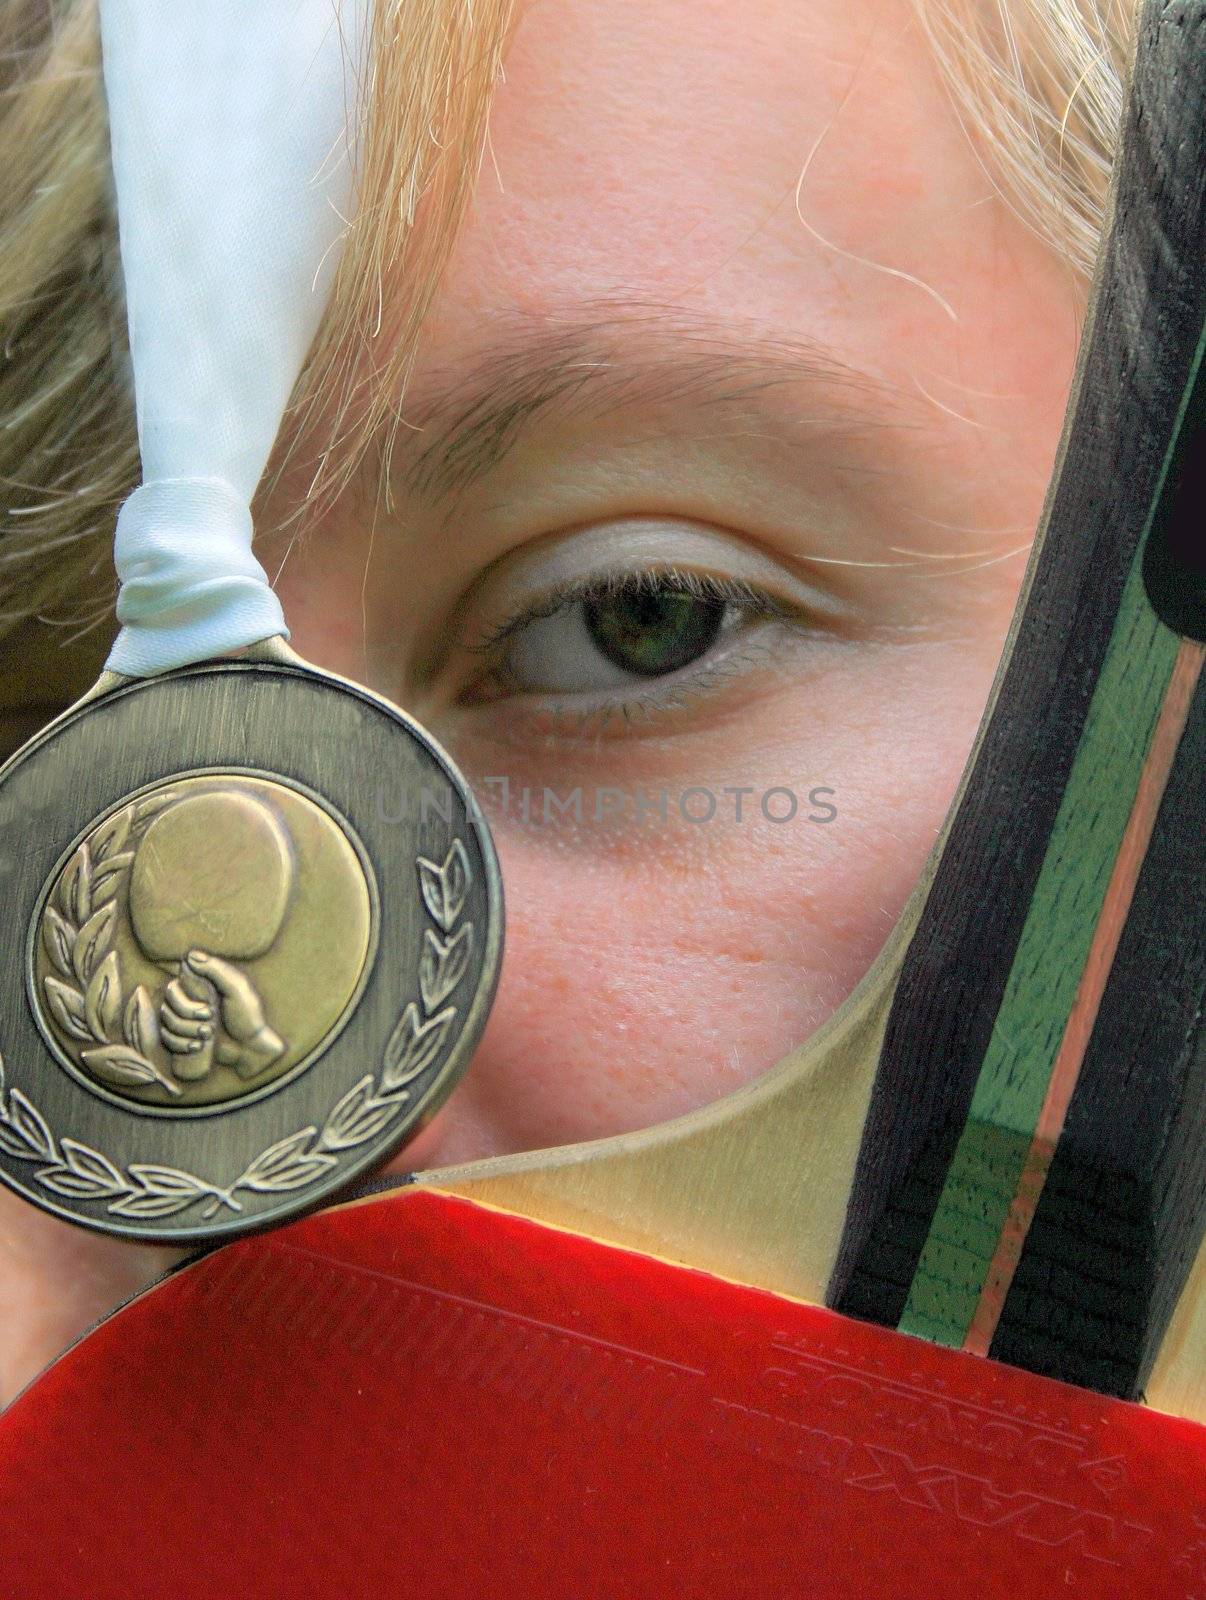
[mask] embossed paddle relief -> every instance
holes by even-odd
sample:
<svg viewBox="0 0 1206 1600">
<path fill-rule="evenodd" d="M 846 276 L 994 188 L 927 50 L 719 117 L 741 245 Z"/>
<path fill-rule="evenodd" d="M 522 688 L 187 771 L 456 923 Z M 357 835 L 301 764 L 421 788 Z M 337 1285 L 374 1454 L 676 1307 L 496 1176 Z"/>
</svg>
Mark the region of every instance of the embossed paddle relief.
<svg viewBox="0 0 1206 1600">
<path fill-rule="evenodd" d="M 1206 1591 L 1206 1344 L 1202 883 L 1205 687 L 1193 605 L 1146 588 L 1185 544 L 1187 463 L 1201 447 L 1206 160 L 1206 4 L 1146 0 L 1106 239 L 1068 420 L 1028 585 L 973 759 L 934 860 L 893 938 L 855 996 L 817 1037 L 754 1086 L 708 1110 L 639 1135 L 426 1175 L 424 1186 L 347 1204 L 208 1255 L 114 1315 L 51 1368 L 0 1420 L 0 1590 L 7 1600 L 241 1593 L 268 1600 L 420 1593 L 431 1600 L 675 1600 L 1044 1599 L 1201 1600 Z M 424 850 L 422 960 L 414 1034 L 441 1015 L 458 935 L 456 861 Z M 10 1124 L 41 1132 L 11 1095 Z"/>
</svg>

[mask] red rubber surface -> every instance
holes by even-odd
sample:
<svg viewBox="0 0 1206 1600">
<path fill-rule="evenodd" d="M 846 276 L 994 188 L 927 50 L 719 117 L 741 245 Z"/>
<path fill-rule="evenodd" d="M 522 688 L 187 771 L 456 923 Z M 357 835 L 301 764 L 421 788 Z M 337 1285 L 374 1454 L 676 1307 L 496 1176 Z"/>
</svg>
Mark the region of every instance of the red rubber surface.
<svg viewBox="0 0 1206 1600">
<path fill-rule="evenodd" d="M 226 1248 L 120 1312 L 56 1365 L 0 1419 L 0 1597 L 4 1600 L 212 1600 L 343 1600 L 407 1594 L 435 1600 L 807 1597 L 811 1600 L 965 1600 L 969 1597 L 1201 1600 L 1206 1594 L 1206 1429 L 466 1204 L 406 1191 Z"/>
</svg>

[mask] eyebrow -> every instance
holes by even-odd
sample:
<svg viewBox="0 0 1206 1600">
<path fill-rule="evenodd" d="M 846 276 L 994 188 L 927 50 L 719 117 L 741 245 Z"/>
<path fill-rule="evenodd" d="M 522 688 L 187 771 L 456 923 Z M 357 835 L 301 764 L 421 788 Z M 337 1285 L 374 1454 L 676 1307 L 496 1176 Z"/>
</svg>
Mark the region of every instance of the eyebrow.
<svg viewBox="0 0 1206 1600">
<path fill-rule="evenodd" d="M 677 309 L 612 304 L 589 315 L 496 318 L 475 355 L 456 369 L 427 375 L 401 406 L 400 427 L 380 451 L 379 470 L 414 493 L 439 499 L 469 487 L 497 467 L 534 422 L 597 422 L 613 414 L 664 409 L 762 418 L 770 409 L 795 432 L 821 433 L 850 447 L 875 428 L 916 425 L 917 399 L 881 377 L 849 365 L 819 343 L 775 334 L 730 318 L 687 314 Z M 784 412 L 783 400 L 798 392 L 802 409 Z"/>
</svg>

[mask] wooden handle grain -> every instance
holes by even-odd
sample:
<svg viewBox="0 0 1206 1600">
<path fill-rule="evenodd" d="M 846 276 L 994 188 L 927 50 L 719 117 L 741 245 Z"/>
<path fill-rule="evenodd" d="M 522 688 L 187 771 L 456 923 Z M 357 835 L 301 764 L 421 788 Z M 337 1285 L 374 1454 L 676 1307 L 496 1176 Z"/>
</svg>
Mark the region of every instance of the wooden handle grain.
<svg viewBox="0 0 1206 1600">
<path fill-rule="evenodd" d="M 1201 1032 L 1206 975 L 1201 886 L 1206 879 L 1206 820 L 1201 781 L 1206 755 L 1206 691 L 1200 643 L 1178 636 L 1154 611 L 1142 571 L 1153 526 L 1166 527 L 1201 413 L 1200 376 L 1206 308 L 1206 7 L 1198 0 L 1148 0 L 1144 7 L 1104 242 L 1067 422 L 1041 528 L 1042 545 L 998 693 L 904 967 L 888 1022 L 829 1301 L 838 1309 L 1115 1394 L 1139 1394 L 1206 1225 L 1206 1063 Z"/>
</svg>

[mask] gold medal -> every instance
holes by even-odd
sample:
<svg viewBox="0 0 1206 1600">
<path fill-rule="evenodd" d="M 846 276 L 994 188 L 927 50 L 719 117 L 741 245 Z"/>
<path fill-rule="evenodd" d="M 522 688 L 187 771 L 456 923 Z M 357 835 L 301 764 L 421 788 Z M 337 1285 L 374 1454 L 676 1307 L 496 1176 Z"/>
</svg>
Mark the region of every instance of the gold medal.
<svg viewBox="0 0 1206 1600">
<path fill-rule="evenodd" d="M 450 759 L 411 718 L 361 687 L 310 667 L 278 643 L 255 658 L 212 662 L 141 680 L 118 680 L 58 718 L 0 770 L 0 896 L 6 909 L 0 943 L 10 987 L 0 1022 L 0 1175 L 28 1199 L 78 1223 L 132 1236 L 177 1241 L 231 1235 L 312 1206 L 383 1160 L 422 1125 L 450 1091 L 480 1035 L 496 983 L 502 940 L 501 885 L 483 816 Z M 390 773 L 391 809 L 380 807 L 381 774 Z"/>
<path fill-rule="evenodd" d="M 364 688 L 313 668 L 289 651 L 281 608 L 252 552 L 251 500 L 324 305 L 350 203 L 357 61 L 368 43 L 367 0 L 340 0 L 338 28 L 327 5 L 264 0 L 250 20 L 235 3 L 165 10 L 153 0 L 103 0 L 102 43 L 144 481 L 120 509 L 115 544 L 121 631 L 98 685 L 0 769 L 0 1177 L 30 1201 L 74 1222 L 127 1236 L 177 1242 L 229 1236 L 314 1206 L 392 1153 L 446 1097 L 479 1037 L 496 983 L 503 936 L 500 877 L 484 818 L 450 760 L 411 718 Z M 387 815 L 378 798 L 386 774 L 395 800 Z"/>
</svg>

